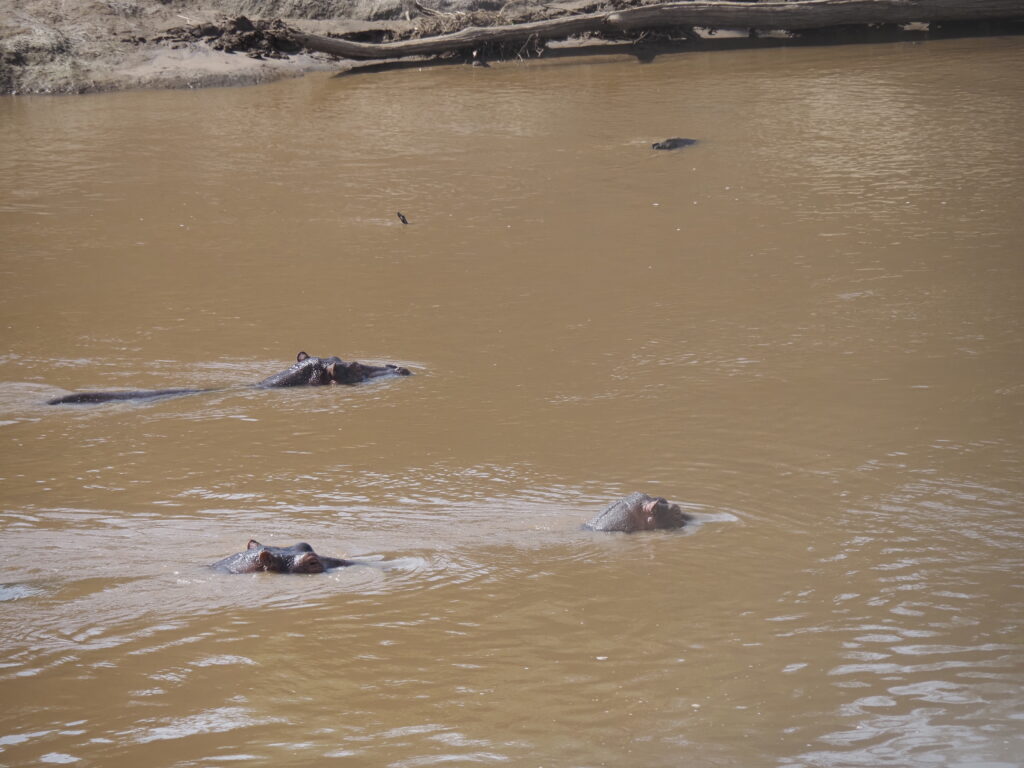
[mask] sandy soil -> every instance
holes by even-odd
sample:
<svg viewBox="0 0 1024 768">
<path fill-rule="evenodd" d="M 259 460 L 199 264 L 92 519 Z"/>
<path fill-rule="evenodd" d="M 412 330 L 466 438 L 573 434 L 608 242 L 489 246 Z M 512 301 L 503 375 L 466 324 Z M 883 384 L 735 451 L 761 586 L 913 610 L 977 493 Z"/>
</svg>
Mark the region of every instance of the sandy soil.
<svg viewBox="0 0 1024 768">
<path fill-rule="evenodd" d="M 259 83 L 321 69 L 337 69 L 337 60 L 322 54 L 293 54 L 277 59 L 256 51 L 233 53 L 216 49 L 209 39 L 176 39 L 166 34 L 171 28 L 218 22 L 244 15 L 254 21 L 281 19 L 292 26 L 317 34 L 356 32 L 371 28 L 406 29 L 415 25 L 417 13 L 411 0 L 138 0 L 0 0 L 0 93 L 77 93 L 134 88 L 161 87 L 177 88 Z M 446 11 L 498 7 L 494 0 L 443 0 L 429 5 Z"/>
</svg>

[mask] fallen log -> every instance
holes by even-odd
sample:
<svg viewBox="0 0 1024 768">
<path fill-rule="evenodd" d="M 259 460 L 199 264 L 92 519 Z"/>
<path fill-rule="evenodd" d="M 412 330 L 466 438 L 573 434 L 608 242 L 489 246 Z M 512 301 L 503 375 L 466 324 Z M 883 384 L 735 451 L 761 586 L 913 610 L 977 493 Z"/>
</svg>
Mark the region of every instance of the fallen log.
<svg viewBox="0 0 1024 768">
<path fill-rule="evenodd" d="M 456 32 L 424 38 L 384 43 L 365 43 L 333 38 L 292 30 L 291 39 L 302 47 L 351 59 L 388 59 L 436 54 L 475 48 L 487 44 L 530 40 L 551 40 L 589 33 L 607 34 L 664 28 L 711 27 L 788 30 L 792 31 L 849 25 L 894 24 L 920 22 L 1024 19 L 1024 0 L 793 0 L 788 2 L 775 0 L 767 2 L 676 2 L 645 6 L 610 12 L 599 12 L 514 24 L 483 27 L 470 26 Z"/>
</svg>

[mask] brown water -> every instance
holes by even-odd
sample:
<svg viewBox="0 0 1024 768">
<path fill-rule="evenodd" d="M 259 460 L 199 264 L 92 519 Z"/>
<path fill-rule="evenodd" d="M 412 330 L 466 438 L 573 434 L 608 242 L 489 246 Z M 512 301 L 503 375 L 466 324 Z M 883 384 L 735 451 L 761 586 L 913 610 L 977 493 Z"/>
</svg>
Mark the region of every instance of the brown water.
<svg viewBox="0 0 1024 768">
<path fill-rule="evenodd" d="M 1021 766 L 1024 753 L 1024 378 L 1024 40 L 990 40 L 686 54 L 642 66 L 622 60 L 401 72 L 348 78 L 314 77 L 262 88 L 0 101 L 2 527 L 0 763 L 116 766 L 250 764 L 614 766 Z M 216 575 L 206 564 L 242 548 L 249 537 L 371 559 L 375 565 L 304 577 Z M 354 387 L 263 391 L 243 387 L 287 366 L 298 352 L 403 363 L 417 375 Z M 676 499 L 699 520 L 683 533 L 592 534 L 578 526 L 608 502 L 635 489 Z M 70 390 L 166 386 L 228 387 L 225 391 L 143 404 L 49 408 L 42 401 Z M 649 143 L 674 135 L 701 139 L 682 152 L 651 152 Z"/>
</svg>

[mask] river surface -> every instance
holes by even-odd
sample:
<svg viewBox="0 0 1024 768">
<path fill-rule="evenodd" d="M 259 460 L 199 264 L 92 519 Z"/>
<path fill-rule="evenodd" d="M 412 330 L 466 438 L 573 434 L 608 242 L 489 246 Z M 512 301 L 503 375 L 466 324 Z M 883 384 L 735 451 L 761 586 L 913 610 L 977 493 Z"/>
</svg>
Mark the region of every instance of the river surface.
<svg viewBox="0 0 1024 768">
<path fill-rule="evenodd" d="M 102 766 L 318 765 L 703 766 L 944 766 L 1006 768 L 1024 763 L 1024 38 L 699 53 L 663 57 L 648 65 L 613 58 L 307 78 L 258 88 L 0 100 L 0 488 L 0 765 L 67 763 Z M 299 352 L 408 366 L 416 375 L 342 387 L 260 390 L 246 386 L 288 366 Z M 207 567 L 253 539 L 371 561 L 318 576 L 220 575 Z M 697 521 L 679 533 L 597 534 L 579 527 L 607 503 L 635 489 L 677 500 Z M 47 407 L 45 400 L 77 389 L 220 387 L 216 392 L 143 403 Z M 651 142 L 680 135 L 700 142 L 679 152 L 652 152 Z"/>
</svg>

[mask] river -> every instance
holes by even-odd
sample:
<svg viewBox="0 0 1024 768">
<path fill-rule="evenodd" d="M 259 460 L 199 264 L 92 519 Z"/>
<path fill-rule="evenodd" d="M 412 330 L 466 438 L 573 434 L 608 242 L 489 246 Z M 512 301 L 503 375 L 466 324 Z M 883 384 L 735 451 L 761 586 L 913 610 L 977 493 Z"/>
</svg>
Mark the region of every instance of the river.
<svg viewBox="0 0 1024 768">
<path fill-rule="evenodd" d="M 1024 132 L 1024 38 L 993 39 L 689 53 L 641 64 L 618 57 L 316 77 L 251 88 L 0 99 L 0 452 L 0 681 L 0 765 L 287 765 L 738 766 L 1019 766 L 1024 752 Z M 261 390 L 247 386 L 289 366 L 298 352 L 409 366 L 415 375 L 344 387 Z M 224 575 L 207 567 L 253 539 L 371 561 L 316 576 Z M 680 532 L 601 535 L 579 527 L 609 502 L 636 489 L 678 501 L 696 522 Z M 215 387 L 216 392 L 142 403 L 48 407 L 47 399 L 76 389 Z M 650 143 L 678 135 L 699 143 L 675 152 L 652 151 Z"/>
</svg>

